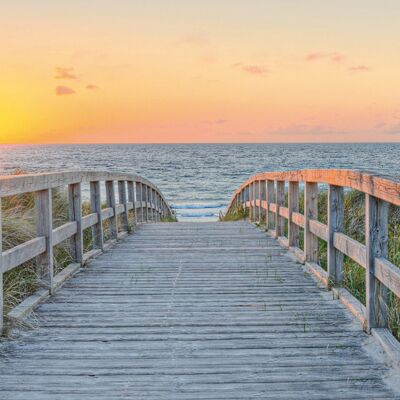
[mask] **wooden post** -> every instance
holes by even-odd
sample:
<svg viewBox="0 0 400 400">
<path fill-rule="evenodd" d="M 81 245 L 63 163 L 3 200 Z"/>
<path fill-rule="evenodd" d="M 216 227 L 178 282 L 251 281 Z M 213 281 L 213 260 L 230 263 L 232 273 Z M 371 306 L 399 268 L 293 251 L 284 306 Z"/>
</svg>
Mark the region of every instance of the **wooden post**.
<svg viewBox="0 0 400 400">
<path fill-rule="evenodd" d="M 69 209 L 69 221 L 76 221 L 77 225 L 77 233 L 73 236 L 72 241 L 72 253 L 74 258 L 74 262 L 78 263 L 82 263 L 83 257 L 83 241 L 82 222 L 81 189 L 81 183 L 74 184 L 70 184 L 68 187 Z"/>
<path fill-rule="evenodd" d="M 141 223 L 143 223 L 144 218 L 143 205 L 143 196 L 142 192 L 143 190 L 142 183 L 138 182 L 136 182 L 136 201 L 139 202 L 140 206 L 137 210 L 137 221 Z M 136 208 L 135 211 L 136 213 Z"/>
<path fill-rule="evenodd" d="M 132 203 L 133 217 L 133 227 L 135 227 L 137 220 L 136 205 L 134 188 L 135 188 L 134 182 L 130 181 L 127 182 L 128 192 L 128 201 Z"/>
<path fill-rule="evenodd" d="M 252 183 L 249 183 L 248 188 L 248 193 L 249 211 L 249 218 L 250 222 L 252 221 L 253 217 L 253 213 L 252 204 L 253 198 Z"/>
<path fill-rule="evenodd" d="M 329 185 L 328 192 L 328 200 L 327 204 L 328 220 L 327 267 L 328 276 L 333 284 L 340 284 L 343 280 L 344 275 L 343 266 L 343 262 L 344 258 L 343 253 L 337 250 L 334 245 L 334 232 L 343 232 L 344 208 L 344 194 L 343 187 L 333 185 Z"/>
<path fill-rule="evenodd" d="M 3 307 L 4 300 L 3 299 L 3 272 L 2 251 L 2 201 L 0 197 L 0 335 L 2 335 L 3 331 L 4 324 Z"/>
<path fill-rule="evenodd" d="M 289 247 L 299 247 L 299 227 L 294 223 L 292 219 L 292 213 L 299 211 L 299 182 L 289 182 L 288 189 L 288 241 Z"/>
<path fill-rule="evenodd" d="M 52 202 L 51 189 L 44 190 L 35 192 L 35 203 L 36 225 L 36 237 L 45 237 L 46 243 L 46 252 L 36 257 L 37 270 L 40 286 L 47 288 L 51 294 L 53 291 L 53 249 L 52 226 Z"/>
<path fill-rule="evenodd" d="M 260 183 L 259 191 L 260 195 L 259 196 L 260 200 L 259 215 L 259 222 L 265 222 L 265 212 L 264 208 L 262 208 L 261 202 L 266 200 L 266 181 L 259 181 Z"/>
<path fill-rule="evenodd" d="M 380 281 L 375 278 L 375 258 L 381 257 L 388 258 L 388 211 L 389 207 L 387 202 L 378 199 L 373 196 L 366 194 L 365 218 L 366 226 L 365 234 L 366 246 L 366 305 L 367 329 L 376 328 L 383 328 L 388 326 L 387 308 L 388 290 Z"/>
<path fill-rule="evenodd" d="M 274 218 L 273 213 L 270 212 L 269 208 L 270 204 L 274 202 L 275 200 L 275 185 L 274 181 L 270 180 L 267 180 L 267 205 L 266 222 L 266 226 L 267 230 L 272 229 L 273 229 L 274 225 Z"/>
<path fill-rule="evenodd" d="M 124 231 L 128 231 L 129 226 L 128 213 L 127 194 L 126 189 L 126 185 L 125 181 L 118 181 L 118 185 L 119 203 L 123 205 L 124 207 L 124 212 L 120 214 L 122 229 Z"/>
<path fill-rule="evenodd" d="M 252 209 L 253 221 L 256 222 L 257 220 L 257 209 L 256 205 L 257 195 L 257 188 L 256 181 L 253 181 L 252 186 L 252 200 L 253 198 L 252 205 Z"/>
<path fill-rule="evenodd" d="M 118 222 L 116 210 L 116 205 L 115 194 L 114 181 L 107 181 L 105 182 L 106 190 L 106 203 L 108 208 L 112 208 L 113 210 L 113 216 L 109 219 L 110 223 L 110 234 L 111 238 L 116 239 L 118 236 Z"/>
<path fill-rule="evenodd" d="M 260 180 L 259 182 L 258 180 L 254 182 L 254 188 L 255 198 L 254 202 L 255 218 L 255 222 L 259 222 L 260 220 L 260 206 L 257 206 L 257 201 L 260 200 Z"/>
<path fill-rule="evenodd" d="M 317 183 L 306 182 L 305 188 L 304 203 L 304 217 L 305 221 L 304 232 L 304 249 L 306 261 L 313 262 L 318 262 L 318 238 L 310 232 L 309 220 L 312 219 L 317 220 L 318 216 L 318 187 Z"/>
<path fill-rule="evenodd" d="M 148 222 L 149 220 L 149 192 L 148 188 L 149 189 L 147 185 L 144 185 L 143 190 L 143 197 L 142 201 L 144 201 L 145 205 L 144 209 L 145 213 L 144 218 L 145 216 L 145 221 Z"/>
<path fill-rule="evenodd" d="M 92 233 L 93 247 L 99 249 L 104 250 L 103 227 L 101 212 L 102 207 L 101 200 L 101 189 L 99 181 L 91 181 L 90 184 L 90 201 L 91 213 L 97 213 L 98 218 L 98 222 L 92 226 Z"/>
<path fill-rule="evenodd" d="M 284 235 L 284 229 L 285 227 L 284 223 L 284 219 L 279 214 L 279 210 L 281 206 L 284 206 L 285 200 L 285 182 L 283 181 L 276 181 L 276 212 L 275 217 L 276 237 L 279 237 Z"/>
</svg>

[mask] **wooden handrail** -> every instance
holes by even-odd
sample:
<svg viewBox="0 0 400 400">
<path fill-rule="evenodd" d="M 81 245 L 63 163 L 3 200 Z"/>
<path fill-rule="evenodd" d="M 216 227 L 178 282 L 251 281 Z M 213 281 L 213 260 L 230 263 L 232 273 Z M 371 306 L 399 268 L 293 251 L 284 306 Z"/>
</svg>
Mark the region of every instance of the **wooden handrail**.
<svg viewBox="0 0 400 400">
<path fill-rule="evenodd" d="M 130 230 L 128 212 L 134 209 L 135 223 L 141 223 L 149 221 L 159 221 L 165 217 L 174 217 L 174 212 L 159 189 L 152 183 L 141 176 L 123 173 L 81 171 L 69 172 L 0 176 L 0 334 L 3 328 L 3 273 L 19 266 L 35 257 L 41 286 L 46 290 L 40 292 L 50 294 L 59 286 L 59 282 L 65 280 L 65 270 L 55 276 L 53 270 L 53 247 L 67 239 L 71 241 L 73 253 L 73 268 L 67 269 L 72 272 L 91 256 L 97 254 L 105 249 L 103 226 L 104 221 L 109 220 L 111 229 L 111 242 Z M 19 195 L 33 192 L 35 198 L 36 230 L 36 237 L 29 241 L 2 252 L 2 235 L 1 198 L 9 196 Z M 53 229 L 52 216 L 52 203 L 51 188 L 68 187 L 69 222 L 59 227 Z M 82 194 L 81 189 L 82 183 L 90 184 L 90 214 L 82 217 Z M 91 228 L 94 249 L 84 254 L 83 245 L 83 230 Z M 102 208 L 101 187 L 103 181 L 105 186 L 105 194 L 106 208 Z M 116 182 L 118 186 L 118 197 L 115 193 Z"/>
<path fill-rule="evenodd" d="M 264 221 L 267 230 L 283 244 L 291 249 L 298 258 L 310 266 L 318 265 L 318 238 L 328 243 L 327 270 L 325 282 L 330 286 L 341 285 L 343 280 L 343 256 L 347 256 L 366 269 L 366 297 L 365 328 L 369 331 L 373 328 L 384 328 L 388 326 L 387 308 L 388 289 L 400 298 L 400 269 L 388 260 L 388 204 L 400 206 L 400 181 L 370 173 L 350 170 L 297 170 L 282 172 L 267 172 L 254 175 L 243 183 L 234 193 L 226 210 L 226 214 L 236 207 L 249 208 L 250 221 Z M 343 233 L 344 208 L 344 188 L 350 188 L 365 193 L 365 245 L 358 242 Z M 318 184 L 328 185 L 327 205 L 328 225 L 318 221 Z M 304 214 L 299 214 L 299 183 L 304 183 Z M 304 228 L 304 251 L 299 248 L 299 227 Z M 287 183 L 288 207 L 285 206 L 285 187 Z M 288 220 L 287 237 L 286 236 L 284 220 Z"/>
</svg>

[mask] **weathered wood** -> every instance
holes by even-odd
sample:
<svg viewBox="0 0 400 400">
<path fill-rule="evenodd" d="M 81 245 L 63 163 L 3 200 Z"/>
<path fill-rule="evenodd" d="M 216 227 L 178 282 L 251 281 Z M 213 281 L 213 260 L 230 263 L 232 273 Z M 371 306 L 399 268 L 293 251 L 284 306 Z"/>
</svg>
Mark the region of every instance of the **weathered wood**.
<svg viewBox="0 0 400 400">
<path fill-rule="evenodd" d="M 275 201 L 277 208 L 275 214 L 275 223 L 276 237 L 283 236 L 284 234 L 285 227 L 285 223 L 284 218 L 280 217 L 279 210 L 281 206 L 283 207 L 285 203 L 285 182 L 283 181 L 276 181 L 276 196 Z"/>
<path fill-rule="evenodd" d="M 118 397 L 152 400 L 161 399 L 187 400 L 269 398 L 280 399 L 391 399 L 399 397 L 386 385 L 385 379 L 392 372 L 382 363 L 369 356 L 365 348 L 366 336 L 356 328 L 348 314 L 331 295 L 326 294 L 295 261 L 291 261 L 275 241 L 247 223 L 179 223 L 175 224 L 147 224 L 109 252 L 101 255 L 62 286 L 51 300 L 40 305 L 36 311 L 37 329 L 25 332 L 19 340 L 2 347 L 0 362 L 0 397 L 9 400 L 35 399 L 39 400 L 106 400 Z"/>
<path fill-rule="evenodd" d="M 336 232 L 335 231 L 333 241 L 335 248 L 341 252 L 349 257 L 363 267 L 366 268 L 366 250 L 365 246 L 353 239 L 342 233 Z"/>
<path fill-rule="evenodd" d="M 144 213 L 142 204 L 143 200 L 143 196 L 142 189 L 143 191 L 142 185 L 140 182 L 136 182 L 136 208 L 139 203 L 141 208 L 137 209 L 137 220 L 139 223 L 143 223 L 144 219 Z"/>
<path fill-rule="evenodd" d="M 36 233 L 37 237 L 45 237 L 45 251 L 40 254 L 36 257 L 36 266 L 40 286 L 52 292 L 53 288 L 53 239 L 52 232 L 53 234 L 52 219 L 52 202 L 51 189 L 35 192 L 35 204 L 36 226 Z"/>
<path fill-rule="evenodd" d="M 375 278 L 379 280 L 382 284 L 392 291 L 396 296 L 400 297 L 400 268 L 393 264 L 389 261 L 384 258 L 375 258 Z"/>
<path fill-rule="evenodd" d="M 375 276 L 375 258 L 388 258 L 388 203 L 377 198 L 367 194 L 366 196 L 365 215 L 366 231 L 365 229 L 366 251 L 366 308 L 368 329 L 375 328 L 386 328 L 388 324 L 388 307 L 387 303 L 388 299 L 388 290 Z"/>
<path fill-rule="evenodd" d="M 115 191 L 114 181 L 107 181 L 105 182 L 106 192 L 106 202 L 107 208 L 111 208 L 113 210 L 113 214 L 109 217 L 110 223 L 110 235 L 112 239 L 117 238 L 118 230 L 118 219 L 116 210 L 116 206 Z"/>
<path fill-rule="evenodd" d="M 90 184 L 90 205 L 91 213 L 96 213 L 98 217 L 96 224 L 92 226 L 92 234 L 93 246 L 95 249 L 99 249 L 103 250 L 104 241 L 103 224 L 102 211 L 101 190 L 101 186 L 99 181 L 91 181 Z"/>
<path fill-rule="evenodd" d="M 53 246 L 57 245 L 63 241 L 70 238 L 77 233 L 77 223 L 76 221 L 72 221 L 65 224 L 55 229 L 53 229 Z"/>
<path fill-rule="evenodd" d="M 4 301 L 3 294 L 3 262 L 2 241 L 3 243 L 2 234 L 2 201 L 0 196 L 0 335 L 1 337 L 3 333 L 4 317 L 3 312 L 4 304 L 3 306 Z"/>
<path fill-rule="evenodd" d="M 144 200 L 145 205 L 144 206 L 144 221 L 149 222 L 149 189 L 147 185 L 143 185 L 142 188 L 142 203 Z"/>
<path fill-rule="evenodd" d="M 69 209 L 68 216 L 70 222 L 76 222 L 77 226 L 76 234 L 72 237 L 71 242 L 71 252 L 74 262 L 78 263 L 82 263 L 83 251 L 83 239 L 82 216 L 82 209 L 81 186 L 80 182 L 75 184 L 70 184 L 68 187 L 68 199 Z"/>
<path fill-rule="evenodd" d="M 115 215 L 114 210 L 113 208 L 109 207 L 108 207 L 101 210 L 101 218 L 103 221 L 109 219 Z"/>
<path fill-rule="evenodd" d="M 267 205 L 266 222 L 267 230 L 275 228 L 274 223 L 274 216 L 270 211 L 270 204 L 274 202 L 275 202 L 275 184 L 273 180 L 267 180 Z"/>
<path fill-rule="evenodd" d="M 325 241 L 328 241 L 328 226 L 316 220 L 309 219 L 309 229 L 312 234 L 321 239 Z"/>
<path fill-rule="evenodd" d="M 299 182 L 289 182 L 288 191 L 288 242 L 290 247 L 299 247 L 299 228 L 297 224 L 293 220 L 293 213 L 299 211 Z"/>
<path fill-rule="evenodd" d="M 318 219 L 318 185 L 314 183 L 307 182 L 305 186 L 304 201 L 304 246 L 306 261 L 317 262 L 318 260 L 318 240 L 316 236 L 310 231 L 310 226 L 309 221 L 313 219 L 316 220 Z"/>
<path fill-rule="evenodd" d="M 327 270 L 330 278 L 333 283 L 341 284 L 344 278 L 343 261 L 344 260 L 343 253 L 337 250 L 334 244 L 334 236 L 335 232 L 343 232 L 344 216 L 344 194 L 343 187 L 331 185 L 329 185 L 328 192 L 328 201 L 327 205 L 328 221 L 327 256 Z"/>
<path fill-rule="evenodd" d="M 92 212 L 94 213 L 91 213 L 82 217 L 82 229 L 84 230 L 92 227 L 98 223 L 99 217 L 98 219 L 98 215 L 96 212 Z"/>
<path fill-rule="evenodd" d="M 3 252 L 2 257 L 2 269 L 4 273 L 34 258 L 44 254 L 46 251 L 46 238 L 43 236 L 37 237 Z"/>
<path fill-rule="evenodd" d="M 288 219 L 289 217 L 289 210 L 288 208 L 284 206 L 280 206 L 279 209 L 279 216 L 283 218 L 284 219 Z"/>
<path fill-rule="evenodd" d="M 135 226 L 137 222 L 136 200 L 135 195 L 135 186 L 134 182 L 130 181 L 127 182 L 128 192 L 128 200 L 131 204 L 132 202 L 132 207 L 134 212 L 133 215 L 133 226 Z"/>
<path fill-rule="evenodd" d="M 304 220 L 305 220 L 304 215 L 299 213 L 300 212 L 293 212 L 292 215 L 292 222 L 298 226 L 302 228 L 304 228 L 305 223 Z"/>
<path fill-rule="evenodd" d="M 128 204 L 127 206 L 128 199 L 127 195 L 126 182 L 124 181 L 118 181 L 118 183 L 119 203 L 123 205 L 124 209 L 122 213 L 121 214 L 121 226 L 123 231 L 128 231 L 129 224 L 128 215 Z"/>
</svg>

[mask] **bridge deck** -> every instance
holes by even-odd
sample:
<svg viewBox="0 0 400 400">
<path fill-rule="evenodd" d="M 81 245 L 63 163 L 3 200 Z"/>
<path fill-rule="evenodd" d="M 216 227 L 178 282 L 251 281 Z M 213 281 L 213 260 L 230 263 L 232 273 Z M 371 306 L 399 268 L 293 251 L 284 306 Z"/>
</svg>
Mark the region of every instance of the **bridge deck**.
<svg viewBox="0 0 400 400">
<path fill-rule="evenodd" d="M 397 398 L 384 383 L 386 368 L 365 349 L 370 340 L 331 294 L 320 288 L 302 268 L 288 257 L 278 244 L 250 224 L 239 223 L 191 223 L 149 224 L 107 253 L 94 260 L 37 310 L 37 329 L 25 332 L 18 341 L 2 344 L 0 362 L 0 398 L 9 400 L 108 399 L 250 399 L 254 398 L 285 399 L 388 399 Z"/>
</svg>

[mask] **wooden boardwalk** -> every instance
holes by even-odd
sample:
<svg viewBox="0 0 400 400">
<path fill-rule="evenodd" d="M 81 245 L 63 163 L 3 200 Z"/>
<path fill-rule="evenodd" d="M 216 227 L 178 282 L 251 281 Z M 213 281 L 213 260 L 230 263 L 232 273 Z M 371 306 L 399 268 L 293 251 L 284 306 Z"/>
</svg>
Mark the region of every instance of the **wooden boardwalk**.
<svg viewBox="0 0 400 400">
<path fill-rule="evenodd" d="M 24 332 L 18 340 L 1 344 L 0 371 L 0 398 L 9 400 L 164 399 L 393 399 L 398 398 L 383 381 L 389 369 L 370 354 L 371 337 L 361 332 L 359 326 L 332 293 L 322 288 L 272 239 L 252 225 L 244 222 L 216 223 L 154 223 L 141 226 L 138 232 L 96 259 L 69 281 L 53 296 L 38 308 L 32 323 L 38 328 Z"/>
</svg>

